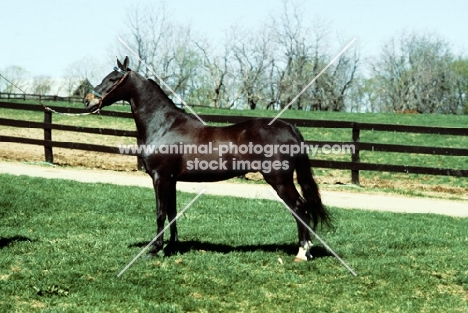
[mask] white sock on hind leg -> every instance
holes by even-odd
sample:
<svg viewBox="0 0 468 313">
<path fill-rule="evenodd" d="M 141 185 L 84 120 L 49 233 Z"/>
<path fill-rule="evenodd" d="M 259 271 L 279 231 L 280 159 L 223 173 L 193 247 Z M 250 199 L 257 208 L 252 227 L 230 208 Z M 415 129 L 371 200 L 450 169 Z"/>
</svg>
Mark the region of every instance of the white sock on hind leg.
<svg viewBox="0 0 468 313">
<path fill-rule="evenodd" d="M 312 245 L 311 241 L 306 242 L 304 245 L 299 247 L 299 249 L 298 253 L 295 258 L 295 261 L 306 261 L 310 259 L 312 259 L 312 255 L 309 252 L 309 251 L 312 246 Z"/>
</svg>

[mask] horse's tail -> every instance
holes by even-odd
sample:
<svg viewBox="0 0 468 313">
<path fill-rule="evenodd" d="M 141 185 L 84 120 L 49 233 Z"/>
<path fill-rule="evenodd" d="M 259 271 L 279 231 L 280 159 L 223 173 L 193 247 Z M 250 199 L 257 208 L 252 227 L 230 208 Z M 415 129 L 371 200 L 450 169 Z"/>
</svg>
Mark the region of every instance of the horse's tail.
<svg viewBox="0 0 468 313">
<path fill-rule="evenodd" d="M 312 170 L 310 166 L 309 158 L 307 154 L 299 154 L 297 159 L 295 168 L 298 182 L 301 187 L 302 193 L 306 203 L 305 207 L 313 223 L 313 228 L 314 230 L 319 223 L 332 227 L 332 220 L 329 212 L 322 203 L 318 187 L 313 177 Z"/>
</svg>

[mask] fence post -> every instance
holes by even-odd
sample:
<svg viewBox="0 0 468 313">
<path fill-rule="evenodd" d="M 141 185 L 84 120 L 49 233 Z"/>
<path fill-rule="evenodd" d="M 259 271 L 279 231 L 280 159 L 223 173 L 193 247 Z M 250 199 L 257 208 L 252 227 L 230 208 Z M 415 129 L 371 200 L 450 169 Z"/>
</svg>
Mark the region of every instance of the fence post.
<svg viewBox="0 0 468 313">
<path fill-rule="evenodd" d="M 44 128 L 44 140 L 47 141 L 52 141 L 52 129 L 49 127 L 47 127 L 47 124 L 51 125 L 52 123 L 52 112 L 45 110 L 44 113 L 44 123 L 46 124 Z M 46 144 L 44 144 L 45 160 L 45 162 L 52 163 L 53 163 L 53 153 L 52 146 L 50 146 Z"/>
<path fill-rule="evenodd" d="M 354 151 L 351 156 L 351 161 L 353 165 L 359 163 L 360 161 L 359 148 L 358 144 L 360 139 L 360 130 L 357 123 L 353 123 L 352 134 L 352 141 L 355 147 Z M 351 169 L 351 176 L 352 184 L 359 185 L 359 170 L 355 169 Z"/>
</svg>

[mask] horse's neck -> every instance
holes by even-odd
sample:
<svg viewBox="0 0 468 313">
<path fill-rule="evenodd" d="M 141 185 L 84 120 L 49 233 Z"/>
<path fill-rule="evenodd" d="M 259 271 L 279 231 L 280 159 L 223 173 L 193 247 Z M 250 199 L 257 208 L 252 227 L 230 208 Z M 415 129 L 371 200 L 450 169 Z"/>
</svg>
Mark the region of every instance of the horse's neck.
<svg viewBox="0 0 468 313">
<path fill-rule="evenodd" d="M 147 80 L 140 80 L 137 84 L 137 88 L 140 92 L 134 97 L 132 97 L 131 102 L 132 110 L 138 132 L 143 140 L 145 141 L 155 137 L 162 136 L 174 122 L 175 120 L 182 121 L 188 120 L 188 116 L 176 107 L 163 91 L 154 82 Z"/>
</svg>

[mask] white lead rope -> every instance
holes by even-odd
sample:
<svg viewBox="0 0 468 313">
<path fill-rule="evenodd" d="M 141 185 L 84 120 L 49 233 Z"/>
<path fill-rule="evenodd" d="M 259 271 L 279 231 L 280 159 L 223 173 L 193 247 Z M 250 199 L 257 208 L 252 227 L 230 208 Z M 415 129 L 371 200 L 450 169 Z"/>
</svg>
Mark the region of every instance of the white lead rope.
<svg viewBox="0 0 468 313">
<path fill-rule="evenodd" d="M 47 111 L 61 115 L 66 116 L 83 116 L 98 113 L 100 112 L 100 110 L 92 111 L 94 112 L 74 113 L 70 113 L 60 112 L 53 109 L 45 105 L 41 102 L 39 100 L 39 104 L 41 104 L 44 108 Z M 9 80 L 7 78 L 0 74 L 0 77 L 7 81 L 10 84 L 19 90 L 25 95 L 27 95 L 26 92 L 16 85 Z M 99 93 L 98 93 L 93 90 L 91 92 L 96 95 L 100 96 Z"/>
</svg>

